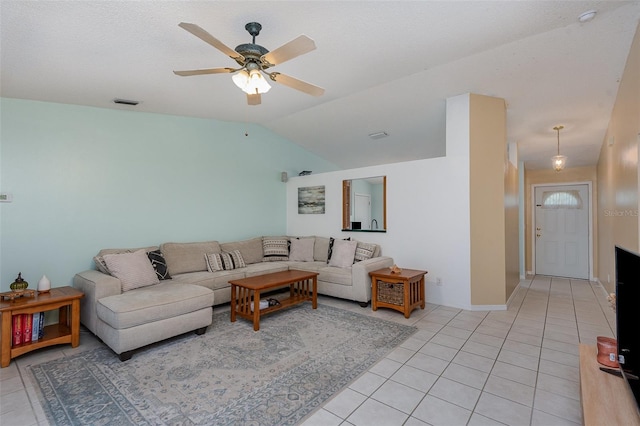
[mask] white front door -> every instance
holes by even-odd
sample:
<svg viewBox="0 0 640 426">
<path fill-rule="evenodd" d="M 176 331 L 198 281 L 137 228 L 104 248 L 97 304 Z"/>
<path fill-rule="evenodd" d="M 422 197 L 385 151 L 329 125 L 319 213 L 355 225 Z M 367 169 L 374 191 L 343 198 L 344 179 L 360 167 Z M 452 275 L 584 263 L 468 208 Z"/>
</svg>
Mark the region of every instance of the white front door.
<svg viewBox="0 0 640 426">
<path fill-rule="evenodd" d="M 539 186 L 535 188 L 535 274 L 572 278 L 589 279 L 589 209 L 590 203 L 588 185 L 579 185 L 549 186 Z"/>
</svg>

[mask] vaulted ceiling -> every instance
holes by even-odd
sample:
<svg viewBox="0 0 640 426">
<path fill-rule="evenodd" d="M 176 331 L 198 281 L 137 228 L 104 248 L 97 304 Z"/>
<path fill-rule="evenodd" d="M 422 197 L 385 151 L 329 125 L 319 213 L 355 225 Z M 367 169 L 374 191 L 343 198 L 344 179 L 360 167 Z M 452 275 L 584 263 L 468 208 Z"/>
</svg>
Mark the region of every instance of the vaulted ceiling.
<svg viewBox="0 0 640 426">
<path fill-rule="evenodd" d="M 223 1 L 0 1 L 0 96 L 232 121 L 257 123 L 345 169 L 445 155 L 445 104 L 448 97 L 470 92 L 504 98 L 507 103 L 507 142 L 518 144 L 520 156 L 528 169 L 550 168 L 550 158 L 556 152 L 556 134 L 552 127 L 562 123 L 561 152 L 569 157 L 567 167 L 596 164 L 620 81 L 640 16 L 640 1 Z M 316 98 L 277 83 L 262 98 L 262 105 L 248 107 L 245 95 L 232 82 L 229 74 L 178 77 L 173 70 L 236 66 L 234 60 L 177 26 L 181 22 L 195 23 L 233 49 L 236 45 L 252 41 L 244 26 L 255 20 L 264 27 L 255 42 L 271 50 L 304 33 L 315 41 L 317 49 L 271 69 L 323 87 L 326 94 Z M 141 103 L 136 107 L 113 104 L 113 98 L 137 99 Z M 598 11 L 593 21 L 582 23 L 577 17 L 588 10 Z M 384 130 L 388 137 L 372 140 L 368 135 Z"/>
</svg>

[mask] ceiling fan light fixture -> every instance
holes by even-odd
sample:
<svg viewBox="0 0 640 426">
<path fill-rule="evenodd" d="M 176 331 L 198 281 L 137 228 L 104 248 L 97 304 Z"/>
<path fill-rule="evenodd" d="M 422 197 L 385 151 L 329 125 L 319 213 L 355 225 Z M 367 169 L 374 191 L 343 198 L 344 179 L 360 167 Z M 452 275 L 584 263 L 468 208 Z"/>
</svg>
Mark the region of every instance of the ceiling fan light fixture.
<svg viewBox="0 0 640 426">
<path fill-rule="evenodd" d="M 249 73 L 249 80 L 245 92 L 249 94 L 260 94 L 267 93 L 271 89 L 271 85 L 268 83 L 259 70 L 251 70 Z"/>
<path fill-rule="evenodd" d="M 240 70 L 232 76 L 232 80 L 237 87 L 244 91 L 248 83 L 249 79 L 249 74 L 244 70 Z"/>
<path fill-rule="evenodd" d="M 566 165 L 567 157 L 563 155 L 560 155 L 560 140 L 559 136 L 560 130 L 564 128 L 564 126 L 560 125 L 555 127 L 552 129 L 557 131 L 557 154 L 551 158 L 553 167 L 556 172 L 562 171 Z"/>
<path fill-rule="evenodd" d="M 232 76 L 233 83 L 246 93 L 251 95 L 267 93 L 271 87 L 259 70 L 255 69 L 249 71 L 241 70 Z"/>
</svg>

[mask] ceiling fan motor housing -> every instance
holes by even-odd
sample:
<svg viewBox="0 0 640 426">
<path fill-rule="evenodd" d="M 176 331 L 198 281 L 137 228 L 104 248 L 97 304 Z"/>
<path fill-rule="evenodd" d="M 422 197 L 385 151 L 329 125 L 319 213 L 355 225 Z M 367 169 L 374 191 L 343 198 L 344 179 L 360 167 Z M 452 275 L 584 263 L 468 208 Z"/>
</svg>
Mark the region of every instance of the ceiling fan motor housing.
<svg viewBox="0 0 640 426">
<path fill-rule="evenodd" d="M 246 61 L 236 60 L 240 65 L 244 66 L 248 62 L 252 62 L 261 63 L 261 57 L 269 53 L 269 50 L 260 45 L 255 44 L 255 38 L 260 32 L 262 28 L 261 24 L 254 22 L 250 22 L 245 25 L 245 28 L 253 38 L 252 43 L 241 44 L 236 47 L 235 51 L 241 54 L 245 59 Z"/>
</svg>

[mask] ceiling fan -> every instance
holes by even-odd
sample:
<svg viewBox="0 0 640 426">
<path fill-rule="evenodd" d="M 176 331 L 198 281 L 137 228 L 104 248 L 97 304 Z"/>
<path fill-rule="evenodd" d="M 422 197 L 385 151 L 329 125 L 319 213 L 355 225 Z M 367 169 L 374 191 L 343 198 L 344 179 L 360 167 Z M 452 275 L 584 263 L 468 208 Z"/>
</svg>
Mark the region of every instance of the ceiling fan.
<svg viewBox="0 0 640 426">
<path fill-rule="evenodd" d="M 224 73 L 235 73 L 232 78 L 235 84 L 247 94 L 247 101 L 249 105 L 257 105 L 261 103 L 261 94 L 267 92 L 271 87 L 264 78 L 263 74 L 273 81 L 314 96 L 320 96 L 324 93 L 324 89 L 301 80 L 276 72 L 265 71 L 274 66 L 316 49 L 314 41 L 307 36 L 302 35 L 272 51 L 268 50 L 262 46 L 254 43 L 262 28 L 261 24 L 254 22 L 246 23 L 245 28 L 253 38 L 252 43 L 240 44 L 233 50 L 197 25 L 190 23 L 181 22 L 179 26 L 222 52 L 236 61 L 241 66 L 237 68 L 218 68 L 178 71 L 174 71 L 175 75 L 184 76 Z"/>
</svg>

